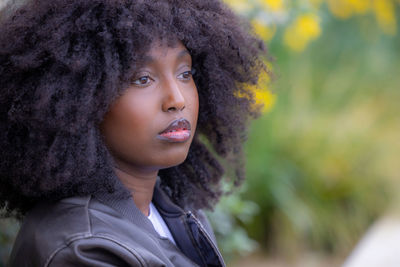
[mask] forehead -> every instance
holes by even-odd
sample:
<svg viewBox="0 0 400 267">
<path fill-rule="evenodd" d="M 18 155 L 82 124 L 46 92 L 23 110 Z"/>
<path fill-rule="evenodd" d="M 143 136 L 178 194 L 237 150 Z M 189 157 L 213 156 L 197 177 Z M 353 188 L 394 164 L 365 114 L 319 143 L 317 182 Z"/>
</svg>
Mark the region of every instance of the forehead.
<svg viewBox="0 0 400 267">
<path fill-rule="evenodd" d="M 179 59 L 186 57 L 191 57 L 190 53 L 181 41 L 175 41 L 174 43 L 170 43 L 162 42 L 158 40 L 158 41 L 153 42 L 150 46 L 148 51 L 143 56 L 140 61 L 142 63 L 139 65 L 145 64 L 149 64 L 155 61 L 156 60 L 161 60 L 169 56 Z"/>
</svg>

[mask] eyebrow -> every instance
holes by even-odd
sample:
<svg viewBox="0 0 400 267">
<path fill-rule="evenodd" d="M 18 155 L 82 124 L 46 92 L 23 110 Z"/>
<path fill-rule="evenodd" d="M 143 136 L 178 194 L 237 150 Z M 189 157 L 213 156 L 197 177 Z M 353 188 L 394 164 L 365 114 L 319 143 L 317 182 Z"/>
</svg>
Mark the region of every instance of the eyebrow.
<svg viewBox="0 0 400 267">
<path fill-rule="evenodd" d="M 186 56 L 187 55 L 189 55 L 191 58 L 191 56 L 188 50 L 184 49 L 186 50 L 182 50 L 181 53 L 180 51 L 177 57 L 179 59 L 180 59 Z"/>
</svg>

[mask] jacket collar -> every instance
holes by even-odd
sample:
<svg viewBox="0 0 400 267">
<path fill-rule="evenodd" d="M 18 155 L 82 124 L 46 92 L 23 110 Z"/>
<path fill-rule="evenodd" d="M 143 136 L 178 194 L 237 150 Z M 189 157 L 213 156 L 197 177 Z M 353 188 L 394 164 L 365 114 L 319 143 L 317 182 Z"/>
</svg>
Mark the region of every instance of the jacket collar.
<svg viewBox="0 0 400 267">
<path fill-rule="evenodd" d="M 161 180 L 159 176 L 154 189 L 153 198 L 153 202 L 167 225 L 179 249 L 189 258 L 201 266 L 224 266 L 223 260 L 217 248 L 202 226 L 190 211 L 186 212 L 180 207 L 174 203 L 160 187 Z M 94 197 L 104 204 L 119 212 L 122 216 L 128 219 L 154 236 L 159 237 L 151 222 L 136 206 L 130 194 L 123 194 L 119 191 L 112 193 L 100 192 L 95 194 Z"/>
<path fill-rule="evenodd" d="M 122 188 L 123 186 L 124 192 L 121 194 L 121 190 L 117 190 L 112 193 L 102 191 L 95 194 L 94 195 L 95 198 L 104 204 L 112 208 L 118 212 L 124 217 L 153 235 L 158 236 L 152 224 L 148 218 L 137 208 L 129 191 L 124 187 L 120 181 L 117 181 Z"/>
</svg>

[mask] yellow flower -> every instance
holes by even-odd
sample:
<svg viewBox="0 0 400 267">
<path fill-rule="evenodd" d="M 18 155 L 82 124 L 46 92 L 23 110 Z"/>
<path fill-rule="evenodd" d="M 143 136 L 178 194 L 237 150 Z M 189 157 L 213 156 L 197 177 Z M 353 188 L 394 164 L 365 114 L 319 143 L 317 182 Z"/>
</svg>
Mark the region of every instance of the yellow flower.
<svg viewBox="0 0 400 267">
<path fill-rule="evenodd" d="M 274 106 L 276 102 L 276 95 L 274 94 L 269 90 L 254 90 L 256 102 L 255 106 L 262 106 L 261 112 L 264 113 L 265 113 L 271 110 Z"/>
<path fill-rule="evenodd" d="M 265 8 L 270 10 L 274 12 L 282 11 L 284 9 L 284 5 L 283 0 L 259 0 L 259 3 Z"/>
<path fill-rule="evenodd" d="M 339 18 L 345 19 L 350 17 L 353 13 L 353 9 L 352 7 L 347 0 L 328 0 L 328 4 L 329 8 L 333 15 Z"/>
<path fill-rule="evenodd" d="M 355 13 L 361 14 L 365 14 L 370 9 L 371 5 L 370 0 L 348 0 L 352 7 Z"/>
<path fill-rule="evenodd" d="M 397 25 L 395 14 L 395 4 L 390 0 L 374 0 L 373 11 L 374 9 L 375 16 L 377 20 L 379 25 L 386 34 L 395 35 L 397 29 L 396 25 Z"/>
<path fill-rule="evenodd" d="M 321 29 L 319 23 L 319 19 L 316 15 L 312 14 L 305 14 L 298 17 L 286 30 L 284 34 L 284 41 L 292 50 L 296 51 L 300 51 L 304 50 L 307 44 L 311 41 L 317 38 L 321 33 Z"/>
<path fill-rule="evenodd" d="M 379 25 L 386 34 L 395 35 L 397 30 L 397 25 L 395 11 L 396 7 L 395 6 L 394 0 L 327 0 L 329 7 L 331 11 L 335 16 L 339 18 L 346 19 L 350 17 L 355 14 L 364 14 L 368 12 L 372 8 L 375 15 L 377 21 Z M 399 0 L 396 1 L 400 3 Z"/>
<path fill-rule="evenodd" d="M 310 14 L 305 14 L 307 15 L 302 15 L 298 17 L 297 22 L 297 29 L 300 34 L 306 36 L 311 39 L 314 39 L 320 35 L 321 31 L 319 23 L 318 18 L 316 15 Z"/>
<path fill-rule="evenodd" d="M 273 107 L 276 101 L 276 95 L 271 92 L 268 88 L 268 85 L 270 81 L 270 77 L 268 73 L 264 71 L 260 74 L 258 82 L 256 85 L 249 86 L 247 89 L 253 94 L 255 101 L 254 106 L 251 108 L 257 109 L 261 107 L 261 112 L 264 113 L 270 111 Z M 248 96 L 242 93 L 238 92 L 237 94 L 236 92 L 236 97 L 243 98 L 250 98 L 250 96 Z"/>
<path fill-rule="evenodd" d="M 328 0 L 328 4 L 331 11 L 335 16 L 339 18 L 346 19 L 350 17 L 355 14 L 364 14 L 368 12 L 371 6 L 371 0 Z"/>
<path fill-rule="evenodd" d="M 255 19 L 251 22 L 255 33 L 261 38 L 266 41 L 267 41 L 271 40 L 274 35 L 276 31 L 276 27 L 275 25 L 269 26 L 263 24 L 260 20 L 256 19 Z"/>
<path fill-rule="evenodd" d="M 356 13 L 363 14 L 367 13 L 368 11 L 371 7 L 371 1 L 367 0 L 350 0 L 353 6 L 353 8 Z"/>
<path fill-rule="evenodd" d="M 255 103 L 255 108 L 262 107 L 261 112 L 265 113 L 271 110 L 274 105 L 276 101 L 276 95 L 271 92 L 268 88 L 268 85 L 270 81 L 270 77 L 268 73 L 264 71 L 260 74 L 259 79 L 257 85 L 251 87 L 249 88 L 253 91 L 256 102 Z"/>
</svg>

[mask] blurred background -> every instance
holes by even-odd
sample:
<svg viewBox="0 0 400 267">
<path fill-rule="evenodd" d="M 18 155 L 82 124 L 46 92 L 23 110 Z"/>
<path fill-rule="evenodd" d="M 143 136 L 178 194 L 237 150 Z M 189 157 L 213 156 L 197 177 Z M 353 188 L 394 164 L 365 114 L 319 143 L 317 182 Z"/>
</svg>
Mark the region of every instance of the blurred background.
<svg viewBox="0 0 400 267">
<path fill-rule="evenodd" d="M 400 45 L 399 30 L 400 0 L 225 0 L 233 9 L 252 24 L 256 33 L 265 40 L 271 54 L 275 59 L 269 66 L 274 76 L 271 80 L 267 75 L 259 86 L 268 91 L 256 90 L 256 95 L 260 103 L 265 103 L 263 116 L 252 123 L 246 148 L 247 166 L 247 180 L 239 194 L 224 198 L 211 216 L 222 249 L 231 266 L 341 266 L 358 242 L 372 225 L 387 215 L 400 214 L 396 209 L 397 197 L 400 185 L 400 86 Z M 390 266 L 383 264 L 374 266 Z M 397 222 L 400 228 L 400 218 Z"/>
<path fill-rule="evenodd" d="M 400 155 L 400 89 L 400 45 L 399 30 L 400 0 L 225 0 L 237 13 L 252 24 L 255 32 L 264 40 L 275 61 L 267 63 L 273 75 L 265 74 L 255 92 L 259 104 L 264 104 L 262 116 L 251 124 L 246 150 L 247 166 L 247 180 L 240 190 L 222 200 L 213 212 L 208 212 L 220 246 L 229 266 L 341 266 L 351 253 L 357 243 L 372 225 L 389 214 L 400 214 L 396 204 L 400 202 L 397 196 L 400 188 L 400 166 L 397 161 Z M 0 266 L 5 265 L 18 225 L 17 221 L 0 219 Z M 0 0 L 0 8 L 5 4 L 6 0 Z"/>
</svg>

